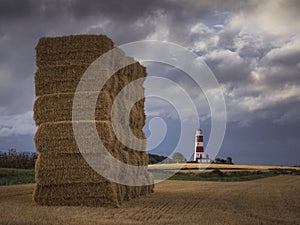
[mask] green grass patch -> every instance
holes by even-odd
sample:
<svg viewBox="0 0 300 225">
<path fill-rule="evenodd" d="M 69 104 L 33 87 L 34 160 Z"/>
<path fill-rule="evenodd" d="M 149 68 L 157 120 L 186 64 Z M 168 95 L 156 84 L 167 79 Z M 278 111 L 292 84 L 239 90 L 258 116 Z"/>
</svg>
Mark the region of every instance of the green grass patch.
<svg viewBox="0 0 300 225">
<path fill-rule="evenodd" d="M 0 168 L 0 185 L 8 185 L 19 184 L 34 183 L 35 181 L 34 169 L 24 169 L 6 168 Z"/>
</svg>

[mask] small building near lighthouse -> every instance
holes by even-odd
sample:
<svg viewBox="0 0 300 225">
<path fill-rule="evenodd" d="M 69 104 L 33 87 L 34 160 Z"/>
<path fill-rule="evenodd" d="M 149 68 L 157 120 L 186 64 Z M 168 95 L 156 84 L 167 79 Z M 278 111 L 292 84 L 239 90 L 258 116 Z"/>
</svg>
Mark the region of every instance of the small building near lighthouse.
<svg viewBox="0 0 300 225">
<path fill-rule="evenodd" d="M 195 142 L 194 157 L 194 161 L 200 163 L 211 163 L 212 161 L 211 159 L 210 161 L 209 155 L 204 152 L 204 148 L 203 133 L 201 129 L 197 129 L 196 131 L 195 138 Z"/>
</svg>

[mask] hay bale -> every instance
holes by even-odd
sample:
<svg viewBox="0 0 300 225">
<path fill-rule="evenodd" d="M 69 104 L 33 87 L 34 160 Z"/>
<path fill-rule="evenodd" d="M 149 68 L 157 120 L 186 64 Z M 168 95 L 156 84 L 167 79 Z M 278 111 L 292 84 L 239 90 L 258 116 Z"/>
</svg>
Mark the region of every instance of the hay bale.
<svg viewBox="0 0 300 225">
<path fill-rule="evenodd" d="M 90 64 L 77 64 L 75 65 L 55 66 L 38 68 L 35 74 L 35 88 L 36 96 L 40 96 L 49 94 L 62 93 L 74 93 L 77 87 L 82 76 Z M 116 94 L 129 83 L 136 79 L 146 77 L 146 73 L 144 69 L 141 69 L 138 74 L 133 74 L 131 67 L 137 67 L 133 64 L 119 70 L 113 75 L 110 78 L 106 83 L 103 88 L 103 90 L 106 90 L 112 93 L 115 98 Z M 87 85 L 85 85 L 89 88 L 85 91 L 97 91 L 90 88 L 96 81 L 92 79 L 89 79 Z"/>
<path fill-rule="evenodd" d="M 125 124 L 114 124 L 114 132 L 119 134 L 117 137 L 114 133 L 115 139 L 115 148 L 117 149 L 119 148 L 118 144 L 119 145 L 123 146 L 122 142 L 123 143 L 127 145 L 127 146 L 133 148 L 131 149 L 144 150 L 146 149 L 146 138 L 144 133 L 143 130 L 139 129 L 133 129 L 124 125 Z M 129 136 L 131 130 L 133 135 L 131 136 Z"/>
<path fill-rule="evenodd" d="M 36 187 L 34 193 L 34 201 L 42 205 L 74 205 L 97 206 L 109 206 L 118 207 L 123 201 L 153 192 L 154 185 L 145 185 L 141 187 L 135 183 L 135 177 L 142 175 L 145 184 L 153 181 L 153 177 L 145 171 L 137 171 L 133 174 L 123 170 L 116 176 L 122 176 L 136 185 L 132 186 L 118 184 L 106 179 L 94 171 L 94 168 L 109 171 L 109 166 L 98 164 L 97 160 L 102 159 L 108 164 L 112 163 L 111 159 L 105 154 L 99 152 L 98 146 L 93 146 L 94 138 L 83 135 L 78 137 L 80 142 L 87 146 L 95 147 L 88 153 L 88 157 L 92 159 L 93 169 L 87 162 L 79 151 L 73 132 L 73 126 L 81 126 L 85 130 L 95 123 L 98 134 L 105 147 L 113 157 L 127 164 L 145 167 L 148 163 L 148 157 L 145 151 L 147 142 L 130 139 L 127 132 L 132 132 L 137 138 L 146 139 L 142 129 L 145 123 L 144 104 L 144 99 L 139 100 L 131 109 L 128 104 L 132 99 L 143 98 L 144 94 L 143 80 L 139 80 L 137 86 L 121 98 L 122 102 L 117 108 L 117 114 L 121 116 L 125 112 L 130 112 L 129 121 L 129 127 L 123 128 L 125 120 L 122 116 L 115 129 L 121 133 L 121 140 L 118 140 L 112 127 L 110 113 L 113 101 L 120 91 L 133 80 L 146 77 L 146 69 L 137 62 L 119 70 L 107 81 L 97 99 L 95 111 L 95 121 L 87 121 L 84 115 L 88 107 L 85 103 L 86 99 L 94 97 L 97 90 L 89 90 L 95 80 L 89 80 L 90 84 L 86 85 L 87 89 L 77 95 L 84 100 L 78 107 L 80 111 L 79 121 L 72 121 L 72 108 L 74 93 L 83 74 L 90 64 L 101 55 L 113 48 L 113 42 L 104 35 L 80 35 L 73 36 L 40 39 L 36 49 L 36 57 L 38 69 L 35 75 L 35 89 L 37 97 L 34 108 L 34 118 L 38 128 L 35 135 L 35 145 L 39 154 L 36 164 Z M 135 151 L 123 145 L 124 140 L 134 147 L 138 147 L 144 151 Z M 111 61 L 111 65 L 120 62 L 125 52 L 119 51 L 122 57 L 118 57 Z M 115 169 L 124 169 L 120 167 Z"/>
<path fill-rule="evenodd" d="M 34 119 L 36 124 L 40 125 L 43 123 L 65 121 L 72 121 L 72 111 L 74 95 L 73 93 L 60 93 L 56 94 L 42 96 L 37 98 L 34 105 Z M 96 92 L 79 93 L 77 98 L 82 99 L 77 107 L 79 109 L 76 113 L 81 121 L 86 119 L 86 111 L 91 110 L 89 106 L 88 108 L 87 102 L 89 99 L 94 98 L 98 96 L 95 109 L 96 120 L 103 121 L 110 120 L 111 109 L 112 101 L 108 92 L 106 91 L 102 91 L 99 96 Z"/>
<path fill-rule="evenodd" d="M 35 74 L 35 91 L 37 96 L 60 93 L 74 93 L 81 79 L 84 72 L 85 72 L 89 65 L 74 65 L 70 66 L 62 66 L 39 68 Z M 117 91 L 118 84 L 117 75 L 113 75 L 107 82 L 103 89 L 114 93 Z M 98 91 L 91 88 L 96 81 L 92 79 L 86 80 L 88 89 L 85 91 Z"/>
<path fill-rule="evenodd" d="M 41 170 L 45 170 L 50 169 L 48 170 L 63 169 L 76 169 L 81 168 L 83 169 L 90 168 L 89 164 L 86 162 L 81 153 L 40 153 L 36 162 L 36 166 Z M 148 154 L 144 151 L 135 151 L 125 146 L 121 149 L 113 150 L 112 153 L 113 156 L 123 162 L 131 165 L 142 166 L 148 166 Z M 84 156 L 91 158 L 96 158 L 101 156 L 101 154 L 91 153 Z M 138 161 L 138 163 L 135 162 Z"/>
<path fill-rule="evenodd" d="M 34 137 L 36 149 L 38 153 L 80 153 L 73 133 L 73 123 L 79 124 L 83 127 L 88 127 L 94 124 L 94 121 L 79 121 L 75 122 L 69 121 L 62 121 L 64 122 L 47 123 L 41 124 L 38 128 Z M 102 140 L 103 144 L 108 150 L 113 151 L 113 147 L 118 151 L 121 147 L 121 142 L 126 143 L 130 142 L 131 144 L 136 146 L 136 149 L 145 149 L 146 142 L 144 141 L 142 147 L 132 140 L 128 139 L 128 135 L 127 130 L 120 131 L 121 135 L 121 141 L 117 138 L 112 127 L 111 122 L 105 121 L 96 121 L 95 124 L 100 138 Z M 141 139 L 145 139 L 145 133 L 140 129 L 135 129 L 135 133 L 137 138 Z M 93 137 L 92 139 L 86 138 L 86 135 L 82 135 L 82 140 L 79 136 L 79 141 L 87 145 L 93 141 Z M 121 126 L 117 126 L 115 129 L 122 130 Z M 96 146 L 95 151 L 96 154 L 99 152 Z"/>
<path fill-rule="evenodd" d="M 45 185 L 41 185 L 37 184 L 35 187 L 34 194 L 33 198 L 38 204 L 52 206 L 62 206 L 67 205 L 72 206 L 76 205 L 83 206 L 102 206 L 119 207 L 124 200 L 129 200 L 137 197 L 143 195 L 154 192 L 152 186 L 134 187 L 126 186 L 106 181 L 107 182 L 95 183 L 75 183 L 71 184 Z"/>
<path fill-rule="evenodd" d="M 54 94 L 41 96 L 36 99 L 34 106 L 34 118 L 36 125 L 41 125 L 42 123 L 57 122 L 68 121 L 72 121 L 72 110 L 74 97 L 74 93 L 60 93 Z M 142 129 L 145 124 L 145 115 L 143 111 L 144 105 L 144 100 L 141 100 L 134 105 L 130 110 L 129 106 L 128 101 L 124 100 L 122 105 L 117 106 L 117 111 L 124 115 L 130 112 L 129 119 L 129 123 L 131 128 L 135 128 Z M 101 91 L 96 103 L 95 108 L 95 120 L 100 121 L 109 121 L 111 118 L 112 102 L 111 95 L 106 91 Z M 98 93 L 96 92 L 83 92 L 78 94 L 78 98 L 82 99 L 77 107 L 78 111 L 75 112 L 79 120 L 86 120 L 86 115 L 88 111 L 93 110 L 87 103 L 90 99 L 97 97 Z M 119 121 L 120 123 L 124 123 L 124 119 Z"/>
<path fill-rule="evenodd" d="M 65 121 L 63 122 L 49 123 L 41 124 L 38 128 L 34 137 L 36 149 L 38 153 L 48 152 L 49 153 L 80 153 L 73 133 L 73 123 L 79 124 L 83 127 L 88 127 L 92 125 L 95 121 L 79 121 L 77 122 Z M 98 131 L 99 136 L 106 147 L 110 146 L 115 142 L 115 137 L 112 132 L 113 131 L 110 123 L 108 122 L 101 121 L 96 123 L 96 127 Z M 79 136 L 79 141 L 88 145 L 88 143 L 92 142 L 93 138 L 90 139 L 83 135 L 81 140 Z M 98 153 L 97 147 L 94 153 Z"/>
<path fill-rule="evenodd" d="M 38 43 L 36 49 L 36 63 L 39 68 L 43 67 L 54 66 L 58 66 L 75 65 L 80 64 L 89 65 L 96 59 L 104 53 L 112 49 L 113 47 L 113 42 L 109 38 L 104 35 L 71 35 L 71 36 L 48 38 L 41 38 Z"/>
<path fill-rule="evenodd" d="M 45 170 L 50 169 L 48 170 L 63 169 L 73 169 L 84 168 L 82 169 L 90 168 L 89 164 L 86 162 L 81 153 L 42 153 L 38 155 L 38 159 L 36 161 L 36 166 L 41 170 Z M 94 153 L 89 156 L 90 157 L 96 157 L 100 155 Z"/>
<path fill-rule="evenodd" d="M 105 181 L 100 183 L 82 183 L 60 184 L 56 185 L 54 184 L 46 185 L 42 185 L 38 184 L 35 186 L 34 195 L 33 197 L 35 202 L 42 205 L 57 206 L 68 205 L 72 206 L 76 205 L 87 206 L 106 206 L 119 207 L 121 203 L 118 200 L 117 193 L 118 185 L 109 181 Z"/>
<path fill-rule="evenodd" d="M 96 183 L 100 183 L 106 180 L 106 179 L 101 176 L 93 169 L 88 167 L 84 168 L 79 167 L 77 168 L 66 168 L 62 169 L 58 168 L 52 169 L 39 169 L 35 176 L 36 182 L 37 182 L 41 185 L 61 184 L 76 183 L 90 183 L 88 182 Z"/>
</svg>

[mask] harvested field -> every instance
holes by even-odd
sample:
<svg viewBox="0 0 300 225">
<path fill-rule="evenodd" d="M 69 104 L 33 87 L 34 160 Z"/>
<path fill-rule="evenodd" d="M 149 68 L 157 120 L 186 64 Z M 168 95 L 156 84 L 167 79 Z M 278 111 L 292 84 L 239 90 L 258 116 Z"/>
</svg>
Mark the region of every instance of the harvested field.
<svg viewBox="0 0 300 225">
<path fill-rule="evenodd" d="M 87 207 L 49 207 L 36 205 L 31 201 L 34 184 L 24 185 L 4 186 L 0 187 L 0 224 L 68 224 L 72 225 L 79 224 L 226 224 L 235 225 L 248 224 L 293 225 L 300 224 L 300 176 L 295 176 L 285 175 L 244 182 L 204 182 L 182 181 L 165 181 L 156 185 L 155 189 L 155 193 L 126 202 L 119 208 Z"/>
</svg>

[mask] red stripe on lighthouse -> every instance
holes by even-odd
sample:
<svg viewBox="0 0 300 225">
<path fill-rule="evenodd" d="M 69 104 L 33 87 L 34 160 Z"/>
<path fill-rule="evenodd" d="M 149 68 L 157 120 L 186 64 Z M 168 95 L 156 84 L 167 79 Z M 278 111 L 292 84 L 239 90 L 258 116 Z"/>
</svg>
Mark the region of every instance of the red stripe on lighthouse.
<svg viewBox="0 0 300 225">
<path fill-rule="evenodd" d="M 197 146 L 196 148 L 196 152 L 204 152 L 204 148 L 201 146 Z"/>
<path fill-rule="evenodd" d="M 203 136 L 197 136 L 197 142 L 203 142 Z"/>
</svg>

